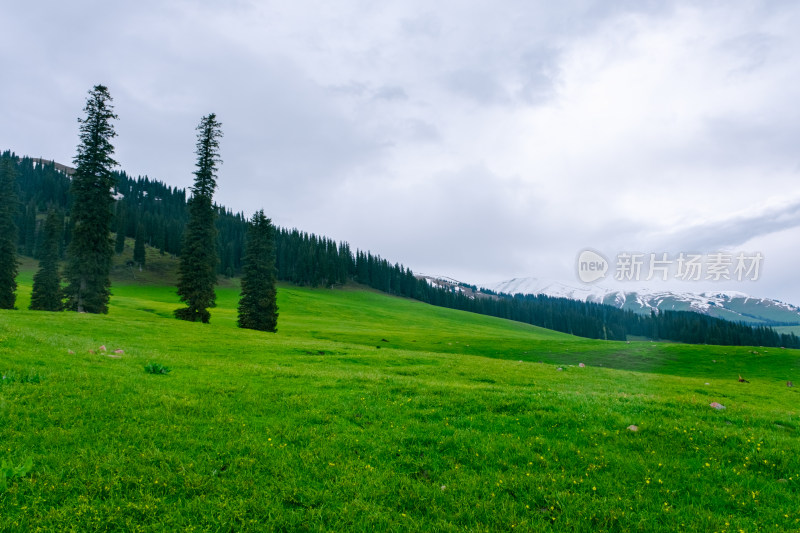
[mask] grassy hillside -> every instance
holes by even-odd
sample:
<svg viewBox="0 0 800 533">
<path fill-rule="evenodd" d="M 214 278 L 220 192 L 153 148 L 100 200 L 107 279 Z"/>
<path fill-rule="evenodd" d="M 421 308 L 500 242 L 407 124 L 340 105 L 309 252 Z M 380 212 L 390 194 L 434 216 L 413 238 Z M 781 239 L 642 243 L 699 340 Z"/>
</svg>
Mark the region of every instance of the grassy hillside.
<svg viewBox="0 0 800 533">
<path fill-rule="evenodd" d="M 144 274 L 135 280 L 116 279 L 109 316 L 0 310 L 0 451 L 0 459 L 9 466 L 33 465 L 12 475 L 0 496 L 3 530 L 257 531 L 474 530 L 637 531 L 800 531 L 800 393 L 785 380 L 800 382 L 800 355 L 790 350 L 590 341 L 516 323 L 430 306 L 359 289 L 323 290 L 280 287 L 279 333 L 272 335 L 235 328 L 236 285 L 221 287 L 210 325 L 190 324 L 170 318 L 178 304 L 173 289 Z M 31 273 L 27 267 L 20 278 L 19 307 L 27 306 Z M 150 362 L 171 368 L 164 376 L 144 372 Z M 736 381 L 741 372 L 751 384 Z"/>
</svg>

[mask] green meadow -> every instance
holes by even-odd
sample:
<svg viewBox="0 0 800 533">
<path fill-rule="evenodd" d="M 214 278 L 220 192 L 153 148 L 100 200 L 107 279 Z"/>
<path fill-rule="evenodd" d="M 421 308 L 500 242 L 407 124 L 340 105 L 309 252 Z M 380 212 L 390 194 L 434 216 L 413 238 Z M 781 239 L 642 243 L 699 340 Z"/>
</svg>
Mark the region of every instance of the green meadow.
<svg viewBox="0 0 800 533">
<path fill-rule="evenodd" d="M 210 325 L 187 323 L 171 318 L 178 301 L 166 272 L 117 269 L 108 316 L 26 311 L 34 266 L 26 262 L 19 279 L 18 311 L 0 311 L 0 461 L 0 531 L 800 531 L 800 353 L 794 350 L 586 340 L 518 323 L 430 306 L 355 287 L 329 290 L 280 286 L 278 334 L 269 334 L 236 328 L 237 281 L 222 280 Z M 169 373 L 146 373 L 147 364 L 169 369 Z"/>
</svg>

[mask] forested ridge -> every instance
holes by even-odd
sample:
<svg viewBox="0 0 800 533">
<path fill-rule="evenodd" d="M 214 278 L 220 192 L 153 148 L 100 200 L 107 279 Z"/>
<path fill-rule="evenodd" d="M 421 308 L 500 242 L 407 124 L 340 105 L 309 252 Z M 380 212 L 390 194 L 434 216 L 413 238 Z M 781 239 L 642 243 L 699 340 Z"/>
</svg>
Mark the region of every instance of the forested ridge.
<svg viewBox="0 0 800 533">
<path fill-rule="evenodd" d="M 686 311 L 665 311 L 643 315 L 605 305 L 545 296 L 496 294 L 486 290 L 469 296 L 457 287 L 435 287 L 399 263 L 392 263 L 368 251 L 351 250 L 349 244 L 295 229 L 277 228 L 275 234 L 275 266 L 278 279 L 299 285 L 331 287 L 353 281 L 390 294 L 412 298 L 435 305 L 524 322 L 588 338 L 624 340 L 630 335 L 698 344 L 800 347 L 800 339 L 793 334 L 781 334 L 766 326 L 753 327 Z M 179 256 L 188 217 L 187 192 L 147 177 L 131 177 L 123 171 L 115 171 L 113 231 L 120 237 L 137 238 L 164 254 Z M 11 160 L 15 169 L 20 207 L 16 216 L 19 253 L 40 259 L 45 249 L 45 220 L 48 210 L 54 210 L 60 222 L 59 250 L 62 256 L 71 239 L 70 202 L 70 177 L 54 164 L 15 155 L 7 150 L 0 157 Z M 217 273 L 226 277 L 241 276 L 245 252 L 248 221 L 243 213 L 237 213 L 215 204 L 218 254 Z"/>
</svg>

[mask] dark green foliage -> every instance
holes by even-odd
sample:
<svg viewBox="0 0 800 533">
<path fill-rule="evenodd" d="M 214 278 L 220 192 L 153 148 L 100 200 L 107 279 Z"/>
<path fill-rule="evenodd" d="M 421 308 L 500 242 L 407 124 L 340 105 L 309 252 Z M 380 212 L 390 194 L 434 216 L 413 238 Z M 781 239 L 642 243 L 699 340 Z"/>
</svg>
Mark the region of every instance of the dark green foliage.
<svg viewBox="0 0 800 533">
<path fill-rule="evenodd" d="M 0 493 L 6 491 L 10 482 L 15 479 L 23 478 L 33 469 L 33 460 L 29 456 L 21 465 L 15 467 L 13 464 L 4 459 L 0 464 Z"/>
<path fill-rule="evenodd" d="M 116 213 L 113 229 L 122 234 L 117 237 L 117 246 L 124 246 L 124 237 L 133 239 L 140 222 L 145 228 L 145 235 L 152 236 L 155 242 L 150 244 L 158 246 L 163 238 L 164 252 L 179 255 L 183 231 L 188 215 L 185 190 L 167 186 L 160 182 L 144 177 L 133 179 L 124 172 L 114 171 L 116 206 Z M 19 158 L 7 151 L 0 154 L 0 160 L 8 159 L 17 170 L 17 181 L 19 185 L 21 204 L 25 206 L 16 219 L 19 230 L 20 253 L 30 256 L 34 256 L 36 239 L 36 215 L 52 206 L 63 212 L 70 210 L 69 196 L 70 180 L 67 173 L 55 167 L 52 163 L 44 164 L 27 157 Z M 246 224 L 243 216 L 223 214 L 224 210 L 217 208 L 224 220 L 225 237 L 234 241 L 236 257 L 234 272 L 239 274 Z M 61 254 L 71 239 L 71 222 L 67 220 Z M 124 248 L 115 247 L 115 251 L 121 252 Z M 25 238 L 30 227 L 30 239 Z"/>
<path fill-rule="evenodd" d="M 115 180 L 111 170 L 117 163 L 111 157 L 114 151 L 111 141 L 116 135 L 111 120 L 119 118 L 113 112 L 112 99 L 106 87 L 97 84 L 90 92 L 85 109 L 86 117 L 80 120 L 80 142 L 75 160 L 76 168 L 71 187 L 72 204 L 71 215 L 72 224 L 71 241 L 68 247 L 65 274 L 68 284 L 65 290 L 68 309 L 80 312 L 107 313 L 110 294 L 110 283 L 109 276 L 113 251 L 113 243 L 110 237 L 113 201 L 112 190 Z"/>
<path fill-rule="evenodd" d="M 71 238 L 73 225 L 72 219 L 65 219 L 64 224 L 64 232 L 63 237 L 59 250 L 59 257 L 63 259 L 66 255 L 66 250 L 71 242 Z"/>
<path fill-rule="evenodd" d="M 24 254 L 28 256 L 33 257 L 35 249 L 36 239 L 36 227 L 37 223 L 36 219 L 37 211 L 37 207 L 34 202 L 30 202 L 26 207 L 25 212 L 23 242 L 24 247 L 23 250 Z"/>
<path fill-rule="evenodd" d="M 273 332 L 277 331 L 278 310 L 276 300 L 277 295 L 276 284 L 274 229 L 269 218 L 265 217 L 263 210 L 259 210 L 254 216 L 248 227 L 246 248 L 241 286 L 241 296 L 238 308 L 238 327 Z"/>
<path fill-rule="evenodd" d="M 42 382 L 42 377 L 39 373 L 31 372 L 27 372 L 3 371 L 0 375 L 0 386 L 7 386 L 15 383 L 20 384 L 38 384 Z"/>
<path fill-rule="evenodd" d="M 16 277 L 18 271 L 17 252 L 17 227 L 15 221 L 19 208 L 15 173 L 15 169 L 10 159 L 4 159 L 0 165 L 0 309 L 14 309 L 15 305 L 17 284 Z"/>
<path fill-rule="evenodd" d="M 34 238 L 35 244 L 33 252 L 33 257 L 38 260 L 40 260 L 42 256 L 44 244 L 44 222 L 43 220 L 37 221 L 35 234 Z"/>
<path fill-rule="evenodd" d="M 196 148 L 197 159 L 194 184 L 192 188 L 192 196 L 188 203 L 189 218 L 184 235 L 184 241 L 181 251 L 179 270 L 178 295 L 187 306 L 174 311 L 176 317 L 182 320 L 208 322 L 210 318 L 209 307 L 214 307 L 216 296 L 214 289 L 216 283 L 218 258 L 216 246 L 217 229 L 215 225 L 217 210 L 213 203 L 213 195 L 216 188 L 216 174 L 217 164 L 221 162 L 219 155 L 219 140 L 222 136 L 221 125 L 216 119 L 216 115 L 212 113 L 202 119 L 197 129 L 199 133 Z"/>
<path fill-rule="evenodd" d="M 126 227 L 125 204 L 118 201 L 116 205 L 116 212 L 115 217 L 116 227 L 115 250 L 115 254 L 120 254 L 124 251 Z"/>
<path fill-rule="evenodd" d="M 115 236 L 115 253 L 119 255 L 124 251 L 125 245 L 125 232 L 118 231 Z"/>
<path fill-rule="evenodd" d="M 51 209 L 48 213 L 43 230 L 43 239 L 39 269 L 34 276 L 30 307 L 31 310 L 58 311 L 63 310 L 61 282 L 58 269 L 59 249 L 60 240 L 63 233 L 63 221 L 56 210 Z"/>
<path fill-rule="evenodd" d="M 290 281 L 299 285 L 326 286 L 340 285 L 356 277 L 356 265 L 347 243 L 342 243 L 337 246 L 336 242 L 331 239 L 301 232 L 296 229 L 291 230 L 281 229 L 277 235 L 277 259 L 278 279 Z"/>
<path fill-rule="evenodd" d="M 218 273 L 229 277 L 241 275 L 245 249 L 245 244 L 248 222 L 242 213 L 235 214 L 219 206 L 216 224 L 218 234 L 217 243 L 219 255 Z"/>
<path fill-rule="evenodd" d="M 159 375 L 163 375 L 168 373 L 172 370 L 170 368 L 160 364 L 161 363 L 151 363 L 146 364 L 144 368 L 146 373 L 154 374 Z"/>
<path fill-rule="evenodd" d="M 135 263 L 137 263 L 140 268 L 144 267 L 146 262 L 146 257 L 144 243 L 144 228 L 142 224 L 139 224 L 136 235 L 133 253 L 133 259 Z"/>
</svg>

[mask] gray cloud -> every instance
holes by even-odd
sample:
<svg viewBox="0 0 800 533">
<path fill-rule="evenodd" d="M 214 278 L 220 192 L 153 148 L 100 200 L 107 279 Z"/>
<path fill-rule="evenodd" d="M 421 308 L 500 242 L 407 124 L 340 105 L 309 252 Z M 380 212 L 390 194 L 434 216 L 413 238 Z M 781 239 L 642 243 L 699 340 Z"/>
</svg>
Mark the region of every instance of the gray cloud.
<svg viewBox="0 0 800 533">
<path fill-rule="evenodd" d="M 398 86 L 382 86 L 375 90 L 373 98 L 380 100 L 407 100 L 408 96 L 403 88 Z"/>
<path fill-rule="evenodd" d="M 355 184 L 363 193 L 358 197 L 337 197 L 354 216 L 336 221 L 332 226 L 336 233 L 358 235 L 359 239 L 351 239 L 351 245 L 376 252 L 392 260 L 405 257 L 415 257 L 414 262 L 404 261 L 417 271 L 445 275 L 464 275 L 477 269 L 487 276 L 493 271 L 519 268 L 524 255 L 517 251 L 520 245 L 533 250 L 542 248 L 548 236 L 538 230 L 546 224 L 544 215 L 533 206 L 542 200 L 525 199 L 517 197 L 515 181 L 501 178 L 483 165 L 471 165 L 442 172 L 426 183 L 405 186 L 397 183 L 388 187 L 366 181 Z M 386 232 L 385 227 L 393 227 L 391 232 Z"/>
<path fill-rule="evenodd" d="M 800 226 L 800 200 L 786 205 L 766 208 L 756 213 L 749 213 L 690 226 L 662 236 L 656 235 L 650 236 L 666 251 L 698 251 L 707 252 L 739 246 L 760 237 Z"/>
<path fill-rule="evenodd" d="M 496 78 L 494 74 L 488 71 L 477 68 L 463 68 L 451 72 L 446 76 L 444 81 L 446 86 L 450 91 L 475 101 L 480 104 L 487 104 L 508 103 L 508 96 Z"/>
<path fill-rule="evenodd" d="M 770 54 L 777 43 L 775 37 L 765 32 L 750 32 L 725 40 L 720 46 L 724 50 L 738 57 L 738 65 L 733 69 L 733 73 L 738 74 L 748 74 L 764 65 L 768 60 Z"/>
<path fill-rule="evenodd" d="M 560 52 L 556 49 L 545 46 L 534 48 L 522 53 L 519 68 L 523 82 L 520 92 L 520 97 L 525 101 L 531 104 L 539 104 L 551 99 L 554 95 L 555 91 L 554 83 L 557 81 L 559 56 Z"/>
<path fill-rule="evenodd" d="M 350 83 L 330 86 L 327 88 L 333 95 L 351 96 L 360 97 L 365 95 L 369 89 L 366 83 L 352 81 Z"/>
<path fill-rule="evenodd" d="M 419 37 L 436 38 L 440 36 L 442 24 L 440 18 L 431 13 L 426 13 L 401 20 L 400 24 L 403 31 L 406 36 L 414 38 Z"/>
<path fill-rule="evenodd" d="M 442 139 L 441 134 L 437 127 L 431 123 L 416 119 L 410 119 L 405 122 L 409 137 L 414 140 L 424 142 L 438 142 Z"/>
</svg>

